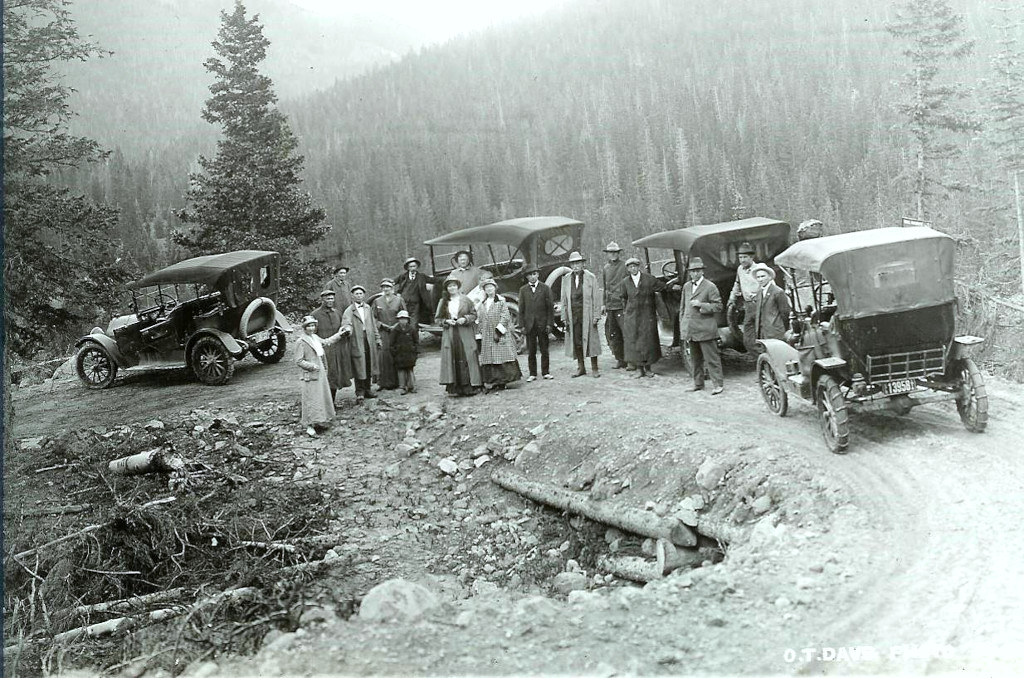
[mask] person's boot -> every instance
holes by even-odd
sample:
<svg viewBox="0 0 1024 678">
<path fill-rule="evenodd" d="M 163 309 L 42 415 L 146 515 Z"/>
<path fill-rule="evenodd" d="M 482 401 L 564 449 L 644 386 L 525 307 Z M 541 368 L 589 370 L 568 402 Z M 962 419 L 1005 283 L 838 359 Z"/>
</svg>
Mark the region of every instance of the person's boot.
<svg viewBox="0 0 1024 678">
<path fill-rule="evenodd" d="M 598 365 L 598 359 L 595 357 L 591 357 L 591 370 L 593 378 L 599 378 L 600 376 Z"/>
<path fill-rule="evenodd" d="M 587 373 L 584 365 L 584 361 L 582 359 L 578 359 L 578 368 L 577 372 L 573 376 L 573 378 L 583 376 Z"/>
<path fill-rule="evenodd" d="M 646 367 L 643 365 L 639 365 L 637 368 L 637 374 L 634 376 L 639 379 L 645 377 Z"/>
<path fill-rule="evenodd" d="M 626 361 L 622 360 L 617 360 L 616 364 L 613 367 L 613 369 L 623 369 L 627 367 Z"/>
</svg>

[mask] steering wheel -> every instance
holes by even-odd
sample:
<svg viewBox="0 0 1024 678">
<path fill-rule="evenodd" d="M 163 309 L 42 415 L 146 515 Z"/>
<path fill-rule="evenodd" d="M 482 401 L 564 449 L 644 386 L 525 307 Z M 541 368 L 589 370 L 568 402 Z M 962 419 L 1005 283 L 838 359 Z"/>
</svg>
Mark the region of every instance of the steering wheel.
<svg viewBox="0 0 1024 678">
<path fill-rule="evenodd" d="M 174 308 L 178 302 L 176 298 L 164 292 L 158 292 L 154 298 L 154 306 L 153 306 L 139 313 L 140 316 L 149 316 L 158 317 L 166 313 L 166 311 Z"/>
<path fill-rule="evenodd" d="M 677 277 L 676 262 L 675 260 L 669 260 L 664 263 L 661 268 L 661 272 L 662 276 L 668 278 L 673 277 Z"/>
</svg>

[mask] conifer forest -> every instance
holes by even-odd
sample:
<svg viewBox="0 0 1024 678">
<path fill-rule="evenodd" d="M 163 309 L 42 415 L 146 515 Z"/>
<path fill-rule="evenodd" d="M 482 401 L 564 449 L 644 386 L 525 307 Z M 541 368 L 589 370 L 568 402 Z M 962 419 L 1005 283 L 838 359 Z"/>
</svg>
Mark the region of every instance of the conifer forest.
<svg viewBox="0 0 1024 678">
<path fill-rule="evenodd" d="M 270 85 L 297 145 L 300 188 L 324 217 L 284 255 L 324 278 L 331 263 L 351 264 L 354 279 L 366 283 L 398 272 L 406 255 L 425 255 L 424 240 L 448 231 L 519 216 L 560 214 L 586 222 L 585 247 L 595 256 L 609 239 L 624 243 L 658 231 L 755 215 L 787 220 L 821 219 L 828 233 L 896 225 L 905 217 L 927 220 L 959 241 L 958 276 L 967 286 L 1009 299 L 1021 293 L 1021 272 L 1015 173 L 1023 163 L 1018 144 L 1024 141 L 1024 7 L 1006 0 L 782 0 L 778 1 L 578 0 L 533 17 L 407 51 L 351 76 L 343 71 L 298 93 L 298 76 Z M 84 1 L 67 6 L 72 20 L 79 16 L 102 55 L 64 65 L 70 133 L 95 141 L 106 154 L 46 172 L 43 179 L 118 215 L 106 234 L 119 248 L 117 271 L 126 276 L 190 256 L 186 205 L 198 174 L 214 157 L 223 129 L 201 113 L 214 77 L 201 66 L 213 53 L 218 17 L 211 15 L 199 59 L 180 65 L 125 49 L 148 50 L 141 38 L 125 43 Z M 95 298 L 93 305 L 72 304 L 47 319 L 55 332 L 19 347 L 24 357 L 67 350 L 66 342 L 110 312 L 111 300 Z M 289 14 L 264 1 L 260 17 L 273 59 L 288 61 L 273 44 Z M 179 12 L 215 14 L 208 3 L 182 2 Z M 89 268 L 88 247 L 69 255 L 84 276 Z M 392 52 L 401 52 L 404 37 L 387 36 Z M 295 290 L 295 306 L 316 289 Z M 5 37 L 11 11 L 5 3 Z"/>
</svg>

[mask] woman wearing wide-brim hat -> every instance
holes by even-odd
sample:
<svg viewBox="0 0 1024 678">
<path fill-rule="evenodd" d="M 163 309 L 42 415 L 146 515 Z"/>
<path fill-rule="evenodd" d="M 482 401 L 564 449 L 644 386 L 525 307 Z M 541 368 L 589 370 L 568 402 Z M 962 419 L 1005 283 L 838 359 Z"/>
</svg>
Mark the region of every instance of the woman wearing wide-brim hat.
<svg viewBox="0 0 1024 678">
<path fill-rule="evenodd" d="M 335 409 L 329 386 L 325 347 L 333 344 L 340 340 L 345 334 L 343 329 L 326 338 L 320 338 L 316 333 L 318 322 L 314 316 L 306 316 L 302 321 L 302 332 L 296 341 L 295 361 L 301 370 L 300 376 L 301 386 L 301 413 L 300 422 L 307 427 L 306 431 L 311 436 L 317 435 L 317 428 L 325 426 L 335 417 Z"/>
<path fill-rule="evenodd" d="M 483 384 L 479 363 L 475 335 L 476 312 L 472 302 L 461 291 L 462 281 L 454 277 L 450 277 L 444 281 L 444 292 L 435 312 L 435 322 L 443 328 L 441 348 L 441 359 L 439 383 L 445 385 L 447 393 L 454 395 L 473 395 L 479 391 Z"/>
</svg>

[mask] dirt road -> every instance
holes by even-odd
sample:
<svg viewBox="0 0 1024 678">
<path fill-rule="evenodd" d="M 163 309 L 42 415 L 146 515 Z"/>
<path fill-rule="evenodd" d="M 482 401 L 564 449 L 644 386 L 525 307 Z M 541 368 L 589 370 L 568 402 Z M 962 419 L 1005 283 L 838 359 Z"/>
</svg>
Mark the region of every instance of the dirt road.
<svg viewBox="0 0 1024 678">
<path fill-rule="evenodd" d="M 422 388 L 415 396 L 383 395 L 388 412 L 443 402 L 450 430 L 416 456 L 394 451 L 402 423 L 372 419 L 381 406 L 357 410 L 349 397 L 338 424 L 321 439 L 317 460 L 328 477 L 353 488 L 352 520 L 373 506 L 377 517 L 359 520 L 358 540 L 380 544 L 381 566 L 362 572 L 365 587 L 392 575 L 418 580 L 441 596 L 442 606 L 414 622 L 383 624 L 340 618 L 273 639 L 256 658 L 220 660 L 215 669 L 226 674 L 325 672 L 447 674 L 484 673 L 754 673 L 1005 671 L 1024 665 L 1024 587 L 1024 456 L 1024 387 L 988 377 L 991 416 L 987 433 L 974 435 L 963 429 L 952 404 L 919 407 L 906 417 L 855 414 L 849 455 L 826 453 L 809 405 L 795 404 L 783 420 L 770 415 L 759 398 L 750 359 L 734 355 L 726 360 L 726 393 L 683 393 L 687 380 L 674 356 L 663 360 L 654 379 L 637 380 L 624 371 L 605 370 L 600 379 L 570 379 L 572 364 L 554 345 L 554 381 L 523 384 L 502 393 L 450 400 L 436 384 L 438 353 L 427 352 L 416 371 Z M 698 467 L 718 466 L 722 481 L 706 492 L 713 513 L 736 534 L 723 561 L 639 587 L 593 579 L 593 546 L 571 536 L 574 522 L 538 521 L 539 509 L 487 483 L 488 464 L 450 479 L 436 467 L 442 457 L 468 458 L 470 450 L 496 435 L 536 439 L 540 450 L 520 455 L 515 467 L 531 478 L 569 485 L 588 474 L 595 485 L 618 482 L 620 500 L 657 509 L 701 490 L 693 478 Z M 294 412 L 297 393 L 292 364 L 265 366 L 245 362 L 225 388 L 194 384 L 183 372 L 128 377 L 106 392 L 87 391 L 74 383 L 27 387 L 13 392 L 12 438 L 31 438 L 60 430 L 143 420 L 197 407 L 235 409 L 251 403 L 281 402 Z M 525 521 L 538 530 L 532 553 L 553 575 L 575 555 L 591 582 L 589 591 L 555 596 L 543 581 L 514 573 L 510 558 L 532 548 L 511 525 Z M 377 425 L 379 444 L 347 446 L 347 429 Z M 536 437 L 526 432 L 541 423 L 546 429 Z M 566 536 L 572 551 L 557 548 Z"/>
</svg>

